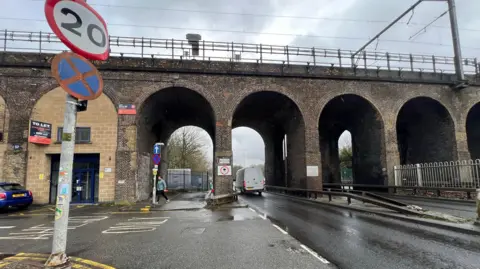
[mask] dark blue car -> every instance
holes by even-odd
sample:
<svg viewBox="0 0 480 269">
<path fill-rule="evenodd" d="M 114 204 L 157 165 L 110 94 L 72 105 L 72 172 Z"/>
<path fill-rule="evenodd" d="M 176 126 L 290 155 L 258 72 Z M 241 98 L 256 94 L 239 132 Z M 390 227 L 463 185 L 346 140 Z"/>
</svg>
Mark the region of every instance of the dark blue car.
<svg viewBox="0 0 480 269">
<path fill-rule="evenodd" d="M 33 200 L 33 196 L 31 191 L 25 189 L 24 187 L 17 183 L 0 182 L 0 209 L 3 209 L 11 207 L 22 208 L 26 208 L 32 204 Z"/>
</svg>

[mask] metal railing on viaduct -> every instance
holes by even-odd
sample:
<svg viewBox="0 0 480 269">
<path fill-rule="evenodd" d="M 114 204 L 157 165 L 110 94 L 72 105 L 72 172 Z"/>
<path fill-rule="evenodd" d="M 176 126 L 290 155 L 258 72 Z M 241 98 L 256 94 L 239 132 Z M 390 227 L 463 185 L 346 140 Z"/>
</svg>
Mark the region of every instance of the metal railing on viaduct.
<svg viewBox="0 0 480 269">
<path fill-rule="evenodd" d="M 419 194 L 435 196 L 441 196 L 450 198 L 473 199 L 477 188 L 480 188 L 480 159 L 475 160 L 468 160 L 439 162 L 416 164 L 399 165 L 394 167 L 395 185 L 370 185 L 356 184 L 351 180 L 342 180 L 342 183 L 324 183 L 324 189 L 334 189 L 347 190 L 353 188 L 374 191 L 384 191 L 389 189 L 395 192 L 401 191 L 403 192 L 407 191 L 413 194 Z"/>
<path fill-rule="evenodd" d="M 453 57 L 429 55 L 397 53 L 372 51 L 365 51 L 352 58 L 354 52 L 349 50 L 273 45 L 226 42 L 198 41 L 198 56 L 192 56 L 192 45 L 186 40 L 133 37 L 110 36 L 111 56 L 170 59 L 182 59 L 210 61 L 224 61 L 254 63 L 271 63 L 293 65 L 304 65 L 362 69 L 370 69 L 394 71 L 402 72 L 402 71 L 449 74 L 455 73 Z M 0 33 L 0 51 L 7 52 L 56 53 L 67 49 L 53 33 L 41 32 L 11 31 L 5 30 Z M 463 62 L 465 75 L 480 75 L 480 65 L 476 58 L 463 58 Z"/>
</svg>

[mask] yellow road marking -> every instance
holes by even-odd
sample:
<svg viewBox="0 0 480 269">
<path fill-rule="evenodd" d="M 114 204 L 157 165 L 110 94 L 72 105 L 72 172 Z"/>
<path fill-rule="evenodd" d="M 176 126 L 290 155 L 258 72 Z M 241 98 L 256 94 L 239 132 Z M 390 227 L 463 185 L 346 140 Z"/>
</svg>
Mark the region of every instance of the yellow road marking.
<svg viewBox="0 0 480 269">
<path fill-rule="evenodd" d="M 8 261 L 12 260 L 17 260 L 15 261 L 24 260 L 28 259 L 29 260 L 41 261 L 45 261 L 47 260 L 43 257 L 30 257 L 22 256 L 18 257 L 15 256 L 11 257 L 10 257 L 3 259 Z"/>
<path fill-rule="evenodd" d="M 7 216 L 20 216 L 18 215 L 23 216 L 43 216 L 54 215 L 51 213 L 42 213 L 26 214 L 21 213 L 19 214 L 11 214 Z"/>
<path fill-rule="evenodd" d="M 114 269 L 116 268 L 107 265 L 98 263 L 90 260 L 80 258 L 72 257 L 71 256 L 70 260 L 83 263 L 86 264 L 98 267 L 104 269 Z"/>
<path fill-rule="evenodd" d="M 153 212 L 147 211 L 133 211 L 129 212 L 111 212 L 108 214 L 150 214 Z"/>
<path fill-rule="evenodd" d="M 16 255 L 14 256 L 19 256 L 34 257 L 44 257 L 48 258 L 50 256 L 49 254 L 35 253 L 19 253 Z"/>
<path fill-rule="evenodd" d="M 45 262 L 48 260 L 49 254 L 35 253 L 18 253 L 17 255 L 10 257 L 4 259 L 2 263 L 0 260 L 0 268 L 12 263 L 8 261 L 20 261 L 24 260 L 39 261 Z M 76 257 L 69 257 L 71 264 L 72 268 L 81 269 L 86 269 L 93 268 L 89 266 L 93 266 L 94 268 L 107 269 L 117 269 L 113 267 L 90 260 Z"/>
</svg>

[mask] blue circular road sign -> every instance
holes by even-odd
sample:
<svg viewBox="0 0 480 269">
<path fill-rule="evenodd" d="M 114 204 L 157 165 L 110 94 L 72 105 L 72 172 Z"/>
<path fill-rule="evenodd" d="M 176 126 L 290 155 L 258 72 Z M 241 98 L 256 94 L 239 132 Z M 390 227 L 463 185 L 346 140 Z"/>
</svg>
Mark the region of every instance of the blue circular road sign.
<svg viewBox="0 0 480 269">
<path fill-rule="evenodd" d="M 51 67 L 52 71 L 52 75 L 66 92 L 75 97 L 82 100 L 92 100 L 97 98 L 103 93 L 103 80 L 97 69 L 93 64 L 83 57 L 71 52 L 65 52 L 60 54 L 59 54 L 53 59 Z"/>
</svg>

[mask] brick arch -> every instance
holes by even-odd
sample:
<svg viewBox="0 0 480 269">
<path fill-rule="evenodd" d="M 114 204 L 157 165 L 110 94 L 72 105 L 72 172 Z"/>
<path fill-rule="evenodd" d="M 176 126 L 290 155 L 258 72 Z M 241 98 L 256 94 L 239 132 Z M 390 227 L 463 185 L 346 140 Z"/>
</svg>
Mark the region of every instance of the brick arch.
<svg viewBox="0 0 480 269">
<path fill-rule="evenodd" d="M 393 111 L 394 119 L 394 126 L 396 125 L 399 114 L 402 108 L 409 102 L 415 99 L 420 98 L 427 98 L 432 100 L 436 102 L 444 108 L 445 108 L 453 122 L 455 127 L 457 127 L 457 120 L 455 116 L 455 113 L 453 113 L 453 109 L 448 105 L 444 103 L 433 95 L 421 94 L 423 95 L 408 95 L 407 98 L 403 99 L 404 100 L 399 100 L 399 102 L 395 102 L 395 104 L 392 110 Z"/>
<path fill-rule="evenodd" d="M 376 104 L 375 106 L 375 101 L 373 96 L 372 95 L 368 93 L 364 94 L 361 95 L 354 91 L 345 91 L 341 93 L 331 92 L 330 93 L 322 97 L 321 101 L 322 101 L 319 111 L 317 111 L 316 122 L 315 120 L 316 128 L 314 129 L 318 130 L 319 126 L 319 124 L 322 113 L 327 105 L 334 99 L 341 96 L 346 95 L 353 95 L 358 97 L 362 99 L 368 103 L 379 115 L 383 126 L 385 125 L 384 116 L 385 112 L 382 112 Z"/>
<path fill-rule="evenodd" d="M 225 115 L 230 115 L 224 117 L 228 118 L 233 119 L 234 114 L 240 104 L 247 98 L 252 95 L 256 93 L 263 92 L 270 92 L 279 94 L 285 97 L 294 103 L 296 107 L 299 111 L 303 121 L 305 122 L 305 115 L 307 115 L 304 110 L 301 102 L 292 93 L 282 86 L 275 85 L 271 85 L 266 87 L 262 86 L 248 87 L 242 91 L 235 95 L 230 106 L 225 106 L 223 112 L 224 110 Z"/>
<path fill-rule="evenodd" d="M 209 103 L 213 110 L 215 114 L 220 110 L 215 101 L 216 101 L 215 95 L 213 94 L 211 90 L 204 88 L 203 86 L 193 82 L 184 80 L 178 80 L 174 82 L 156 82 L 152 88 L 152 85 L 145 85 L 140 89 L 141 93 L 135 100 L 134 103 L 138 109 L 138 111 L 141 111 L 144 105 L 146 100 L 156 93 L 166 89 L 178 87 L 179 88 L 185 88 L 197 93 L 205 99 Z M 137 121 L 138 119 L 139 112 L 137 115 Z"/>
<path fill-rule="evenodd" d="M 466 116 L 462 117 L 462 122 L 465 127 L 466 133 L 467 148 L 470 155 L 470 158 L 475 159 L 480 159 L 480 146 L 478 142 L 480 138 L 480 100 L 471 106 L 470 106 L 466 114 Z"/>
<path fill-rule="evenodd" d="M 50 176 L 56 177 L 51 172 L 51 159 L 52 154 L 60 154 L 61 148 L 60 140 L 58 142 L 58 129 L 63 126 L 66 94 L 60 86 L 50 90 L 41 96 L 33 106 L 29 119 L 45 122 L 52 124 L 51 144 L 47 145 L 39 145 L 31 143 L 27 143 L 27 161 L 26 182 L 27 188 L 31 189 L 36 195 L 35 203 L 48 203 L 50 196 Z M 90 143 L 76 143 L 75 148 L 75 154 L 99 154 L 99 170 L 103 171 L 105 167 L 114 168 L 116 164 L 116 156 L 117 146 L 116 139 L 118 132 L 118 117 L 115 105 L 112 101 L 106 94 L 102 94 L 96 99 L 89 102 L 87 111 L 77 113 L 77 127 L 90 127 Z M 115 168 L 111 172 L 105 173 L 103 178 L 99 180 L 99 202 L 110 201 L 114 201 L 115 185 Z M 43 180 L 38 176 L 43 174 Z"/>
<path fill-rule="evenodd" d="M 340 183 L 341 181 L 339 149 L 338 142 L 341 135 L 347 130 L 351 134 L 352 140 L 352 163 L 353 183 L 357 184 L 374 185 L 383 185 L 384 181 L 382 169 L 386 167 L 385 134 L 385 125 L 384 116 L 369 94 L 362 95 L 346 91 L 339 94 L 333 93 L 322 98 L 322 105 L 316 123 L 319 141 L 320 155 L 321 153 L 322 173 L 323 181 L 330 183 Z"/>
<path fill-rule="evenodd" d="M 33 99 L 35 99 L 36 100 L 34 106 L 43 97 L 51 91 L 59 87 L 58 83 L 55 79 L 50 79 L 49 81 L 39 86 L 33 94 Z M 118 97 L 115 90 L 112 85 L 108 80 L 106 82 L 104 79 L 104 83 L 103 94 L 101 95 L 106 95 L 110 100 L 114 106 L 117 111 Z M 96 100 L 92 100 L 91 102 L 95 101 Z"/>
<path fill-rule="evenodd" d="M 452 161 L 457 159 L 457 141 L 455 136 L 457 128 L 457 120 L 452 110 L 444 103 L 431 95 L 417 95 L 409 98 L 402 102 L 398 102 L 393 111 L 397 145 L 401 164 L 428 163 L 442 161 Z M 414 102 L 417 100 L 425 100 L 433 105 L 419 108 Z M 439 114 L 434 110 L 427 107 L 439 108 L 442 110 Z M 420 121 L 416 114 L 422 114 L 422 118 Z M 445 112 L 445 121 L 442 120 Z"/>
</svg>

